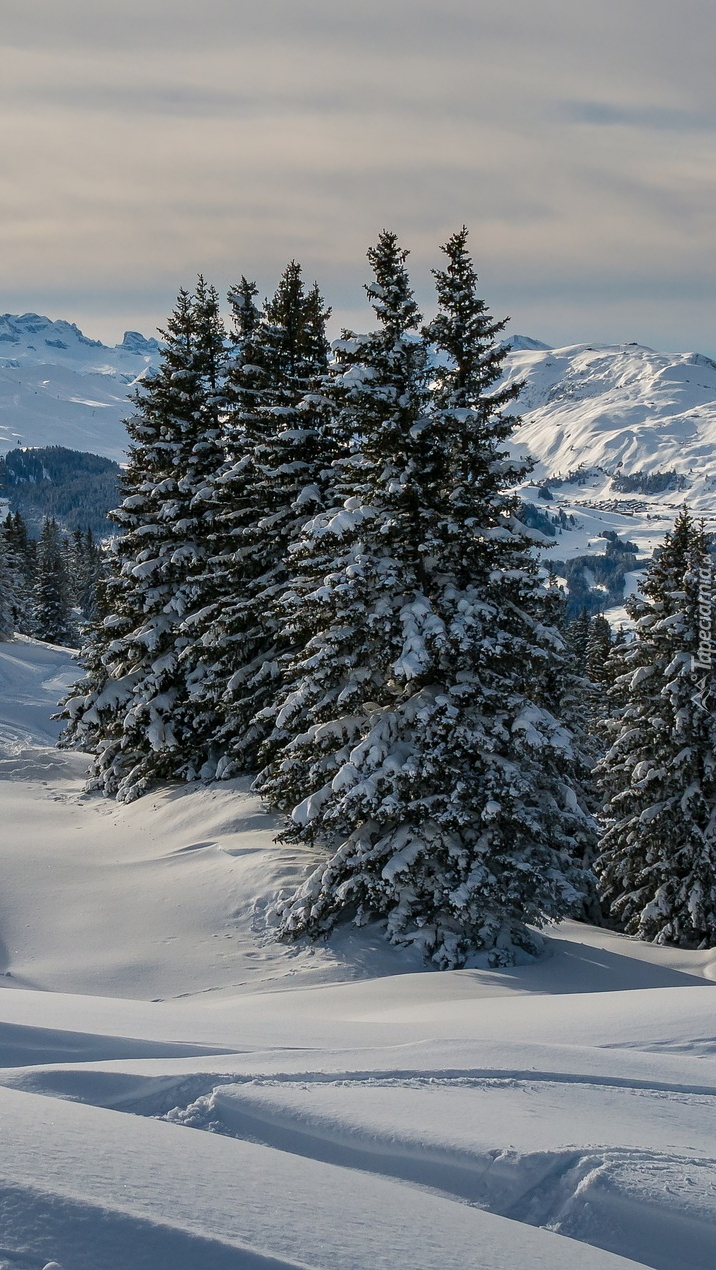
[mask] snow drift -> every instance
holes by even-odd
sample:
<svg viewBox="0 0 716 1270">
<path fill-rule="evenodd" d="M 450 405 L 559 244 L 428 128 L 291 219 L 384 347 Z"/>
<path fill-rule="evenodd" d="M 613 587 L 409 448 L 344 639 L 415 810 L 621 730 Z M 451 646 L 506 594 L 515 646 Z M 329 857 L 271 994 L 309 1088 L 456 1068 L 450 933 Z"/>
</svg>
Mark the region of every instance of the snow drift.
<svg viewBox="0 0 716 1270">
<path fill-rule="evenodd" d="M 668 951 L 572 923 L 554 929 L 543 961 L 503 972 L 427 972 L 369 932 L 342 932 L 330 944 L 296 948 L 275 943 L 265 914 L 277 886 L 292 885 L 311 863 L 307 849 L 275 847 L 275 823 L 241 784 L 163 790 L 128 807 L 83 795 L 82 756 L 54 750 L 50 712 L 60 686 L 76 673 L 68 652 L 18 639 L 0 646 L 0 1128 L 0 1267 L 36 1270 L 54 1261 L 66 1270 L 376 1270 L 460 1268 L 562 1270 L 652 1266 L 659 1270 L 709 1270 L 716 1258 L 714 985 L 716 952 Z"/>
</svg>

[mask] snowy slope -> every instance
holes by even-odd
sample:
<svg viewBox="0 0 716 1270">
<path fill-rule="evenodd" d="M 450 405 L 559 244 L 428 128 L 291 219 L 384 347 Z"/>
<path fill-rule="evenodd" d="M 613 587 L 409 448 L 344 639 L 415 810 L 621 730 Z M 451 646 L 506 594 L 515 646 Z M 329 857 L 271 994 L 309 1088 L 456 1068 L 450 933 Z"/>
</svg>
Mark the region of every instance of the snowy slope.
<svg viewBox="0 0 716 1270">
<path fill-rule="evenodd" d="M 68 654 L 24 639 L 0 648 L 0 1268 L 39 1270 L 52 1260 L 67 1270 L 413 1270 L 607 1270 L 644 1265 L 663 1270 L 710 1270 L 716 1262 L 716 1038 L 716 953 L 666 950 L 569 922 L 553 930 L 545 960 L 503 972 L 429 972 L 369 931 L 343 933 L 329 945 L 298 949 L 272 941 L 271 896 L 306 870 L 309 851 L 275 846 L 276 823 L 241 784 L 162 790 L 125 808 L 82 793 L 83 757 L 54 750 L 50 703 L 75 670 Z"/>
<path fill-rule="evenodd" d="M 75 325 L 34 314 L 17 315 L 0 315 L 0 454 L 19 443 L 25 446 L 57 445 L 97 453 L 121 461 L 126 448 L 126 434 L 122 421 L 130 408 L 126 397 L 132 386 L 158 358 L 159 344 L 134 332 L 126 332 L 122 343 L 113 348 L 86 338 Z"/>
<path fill-rule="evenodd" d="M 665 354 L 634 344 L 611 346 L 577 345 L 561 349 L 515 349 L 509 356 L 508 380 L 524 382 L 516 408 L 524 420 L 514 442 L 538 459 L 535 477 L 566 475 L 578 467 L 602 467 L 609 475 L 674 471 L 685 475 L 700 498 L 706 491 L 709 478 L 716 484 L 716 362 L 698 353 Z"/>
<path fill-rule="evenodd" d="M 53 745 L 61 726 L 50 717 L 60 696 L 77 679 L 78 669 L 67 650 L 32 640 L 18 635 L 13 641 L 0 643 L 0 759 L 24 746 Z"/>
<path fill-rule="evenodd" d="M 697 353 L 665 354 L 634 344 L 548 348 L 526 337 L 515 337 L 506 365 L 505 381 L 523 384 L 515 409 L 522 421 L 512 443 L 513 453 L 531 456 L 535 463 L 532 475 L 520 493 L 554 518 L 562 512 L 571 522 L 558 528 L 553 548 L 541 554 L 563 560 L 606 553 L 605 530 L 636 544 L 641 558 L 648 558 L 672 526 L 677 510 L 685 503 L 712 528 L 716 528 L 716 362 Z M 662 475 L 676 473 L 672 487 L 657 493 L 618 490 L 614 478 Z M 614 625 L 625 620 L 624 607 L 611 605 L 606 612 Z M 550 503 L 539 500 L 539 486 L 546 484 L 552 496 Z M 628 578 L 626 592 L 635 589 L 641 575 L 638 571 Z"/>
</svg>

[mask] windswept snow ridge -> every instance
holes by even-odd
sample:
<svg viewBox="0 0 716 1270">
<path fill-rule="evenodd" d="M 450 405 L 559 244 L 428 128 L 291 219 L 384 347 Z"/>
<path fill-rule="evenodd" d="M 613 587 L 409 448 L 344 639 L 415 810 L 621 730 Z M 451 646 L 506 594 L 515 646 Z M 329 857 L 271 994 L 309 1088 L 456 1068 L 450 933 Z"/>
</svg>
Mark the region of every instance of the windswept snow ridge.
<svg viewBox="0 0 716 1270">
<path fill-rule="evenodd" d="M 312 863 L 308 849 L 275 846 L 276 823 L 242 784 L 162 790 L 127 807 L 82 793 L 82 756 L 54 750 L 51 700 L 75 669 L 67 651 L 17 639 L 0 647 L 0 1088 L 0 1268 L 6 1270 L 250 1270 L 515 1270 L 615 1270 L 646 1265 L 661 1270 L 711 1270 L 716 1261 L 716 1032 L 714 1025 L 716 953 L 667 950 L 570 922 L 548 934 L 548 958 L 506 971 L 429 972 L 369 931 L 341 933 L 327 945 L 300 948 L 274 943 L 268 913 L 277 888 L 294 885 Z"/>
</svg>

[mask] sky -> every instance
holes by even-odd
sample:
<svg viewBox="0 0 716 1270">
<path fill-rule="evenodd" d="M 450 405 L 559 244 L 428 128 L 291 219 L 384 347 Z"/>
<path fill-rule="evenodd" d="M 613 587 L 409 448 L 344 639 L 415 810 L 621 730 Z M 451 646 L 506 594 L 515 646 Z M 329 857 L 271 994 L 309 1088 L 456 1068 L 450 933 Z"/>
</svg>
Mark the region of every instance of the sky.
<svg viewBox="0 0 716 1270">
<path fill-rule="evenodd" d="M 411 276 L 426 315 L 434 304 L 430 269 L 440 264 L 439 245 L 465 222 L 484 297 L 495 316 L 511 316 L 509 330 L 553 343 L 638 341 L 660 349 L 716 352 L 716 4 L 709 0 L 361 0 L 128 0 L 108 5 L 82 0 L 3 0 L 0 51 L 0 311 L 36 311 L 78 322 L 89 335 L 114 343 L 128 327 L 152 334 L 171 310 L 178 289 L 202 273 L 223 292 L 244 273 L 270 294 L 288 260 L 297 259 L 334 307 L 333 327 L 370 325 L 362 284 L 370 277 L 364 254 L 382 228 L 394 229 L 409 252 Z"/>
</svg>

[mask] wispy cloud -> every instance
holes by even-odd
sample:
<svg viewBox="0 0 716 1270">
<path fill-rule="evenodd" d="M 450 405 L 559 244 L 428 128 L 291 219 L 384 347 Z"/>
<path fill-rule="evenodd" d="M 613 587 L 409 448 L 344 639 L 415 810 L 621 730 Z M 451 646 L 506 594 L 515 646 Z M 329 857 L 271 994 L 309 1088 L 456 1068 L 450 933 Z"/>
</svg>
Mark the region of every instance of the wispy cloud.
<svg viewBox="0 0 716 1270">
<path fill-rule="evenodd" d="M 649 105 L 621 105 L 604 101 L 573 101 L 562 103 L 555 112 L 558 117 L 569 122 L 611 127 L 624 127 L 642 130 L 689 132 L 716 132 L 716 109 L 710 112 L 681 108 L 666 107 L 655 104 Z"/>
</svg>

